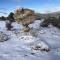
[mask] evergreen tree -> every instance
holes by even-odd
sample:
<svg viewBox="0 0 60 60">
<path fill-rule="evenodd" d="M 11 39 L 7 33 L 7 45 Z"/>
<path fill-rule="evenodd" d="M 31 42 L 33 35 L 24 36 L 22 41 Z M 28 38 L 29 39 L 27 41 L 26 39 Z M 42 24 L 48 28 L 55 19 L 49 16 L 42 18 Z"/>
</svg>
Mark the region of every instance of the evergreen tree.
<svg viewBox="0 0 60 60">
<path fill-rule="evenodd" d="M 7 19 L 11 21 L 12 22 L 14 22 L 14 16 L 13 18 L 14 14 L 12 11 L 8 16 Z"/>
</svg>

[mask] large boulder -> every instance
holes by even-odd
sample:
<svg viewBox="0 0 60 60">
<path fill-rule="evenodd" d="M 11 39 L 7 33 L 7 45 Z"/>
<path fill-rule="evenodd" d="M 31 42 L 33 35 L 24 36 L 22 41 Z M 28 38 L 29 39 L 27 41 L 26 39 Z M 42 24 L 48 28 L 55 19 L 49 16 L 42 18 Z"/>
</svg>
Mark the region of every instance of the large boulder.
<svg viewBox="0 0 60 60">
<path fill-rule="evenodd" d="M 26 32 L 24 31 L 28 32 L 30 30 L 28 26 L 30 23 L 31 25 L 32 21 L 33 23 L 36 18 L 35 12 L 32 10 L 25 8 L 20 9 L 20 8 L 16 10 L 14 14 L 14 18 L 16 21 L 17 22 L 20 24 L 21 24 L 26 28 L 21 30 L 25 30 L 22 32 Z"/>
<path fill-rule="evenodd" d="M 14 18 L 18 23 L 22 23 L 23 25 L 27 25 L 31 23 L 35 20 L 36 16 L 34 11 L 26 8 L 25 10 L 25 8 L 21 8 L 20 10 L 20 8 L 16 10 L 14 14 Z"/>
</svg>

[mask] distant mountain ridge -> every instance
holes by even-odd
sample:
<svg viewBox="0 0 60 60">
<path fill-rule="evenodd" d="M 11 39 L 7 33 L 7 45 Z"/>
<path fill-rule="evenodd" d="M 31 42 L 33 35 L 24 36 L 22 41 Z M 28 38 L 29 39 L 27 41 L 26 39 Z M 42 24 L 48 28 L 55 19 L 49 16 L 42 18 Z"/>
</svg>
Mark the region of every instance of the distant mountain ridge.
<svg viewBox="0 0 60 60">
<path fill-rule="evenodd" d="M 60 11 L 57 11 L 57 12 L 45 13 L 44 14 L 40 13 L 40 15 L 42 18 L 49 17 L 49 16 L 52 17 L 57 17 L 57 19 L 60 15 Z"/>
</svg>

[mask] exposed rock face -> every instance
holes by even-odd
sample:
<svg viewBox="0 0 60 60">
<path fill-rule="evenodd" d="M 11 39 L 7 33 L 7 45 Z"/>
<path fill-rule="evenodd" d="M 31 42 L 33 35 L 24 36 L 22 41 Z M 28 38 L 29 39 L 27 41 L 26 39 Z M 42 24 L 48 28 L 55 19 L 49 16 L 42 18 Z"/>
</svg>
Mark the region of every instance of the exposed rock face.
<svg viewBox="0 0 60 60">
<path fill-rule="evenodd" d="M 23 25 L 27 25 L 33 22 L 34 21 L 36 16 L 33 10 L 27 9 L 21 8 L 23 9 L 17 9 L 15 12 L 14 17 L 15 19 L 18 23 L 22 23 Z"/>
</svg>

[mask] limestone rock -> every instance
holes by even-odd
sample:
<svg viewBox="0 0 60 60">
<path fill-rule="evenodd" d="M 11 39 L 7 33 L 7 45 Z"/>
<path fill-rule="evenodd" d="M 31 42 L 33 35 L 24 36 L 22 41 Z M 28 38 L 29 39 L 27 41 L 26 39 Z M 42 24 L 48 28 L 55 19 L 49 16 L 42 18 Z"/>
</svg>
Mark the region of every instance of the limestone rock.
<svg viewBox="0 0 60 60">
<path fill-rule="evenodd" d="M 27 25 L 33 22 L 34 21 L 36 16 L 34 11 L 26 8 L 21 8 L 23 9 L 17 9 L 14 14 L 14 16 L 15 20 L 19 23 L 23 23 L 21 24 L 26 25 L 27 23 Z"/>
</svg>

